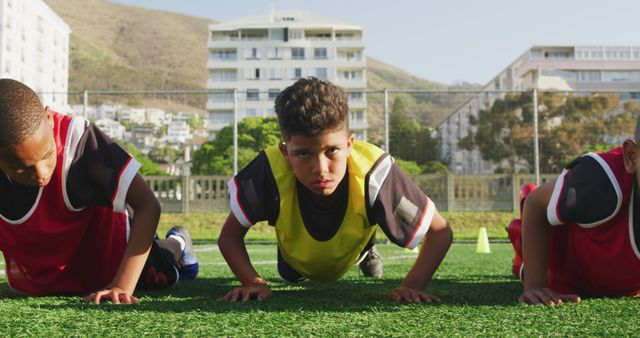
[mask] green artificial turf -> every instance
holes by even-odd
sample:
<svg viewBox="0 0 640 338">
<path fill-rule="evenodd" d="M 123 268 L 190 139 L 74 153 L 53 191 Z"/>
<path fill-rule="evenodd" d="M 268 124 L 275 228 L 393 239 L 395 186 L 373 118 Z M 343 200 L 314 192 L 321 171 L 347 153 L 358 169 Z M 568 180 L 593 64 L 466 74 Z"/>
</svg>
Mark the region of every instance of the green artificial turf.
<svg viewBox="0 0 640 338">
<path fill-rule="evenodd" d="M 637 336 L 637 315 L 640 311 L 640 303 L 635 299 L 587 299 L 579 304 L 565 304 L 557 307 L 525 306 L 516 303 L 522 285 L 510 275 L 511 246 L 503 243 L 491 245 L 492 254 L 477 254 L 473 244 L 454 244 L 428 289 L 443 299 L 441 304 L 396 304 L 387 300 L 388 293 L 397 286 L 415 259 L 415 253 L 390 245 L 378 245 L 385 263 L 384 277 L 378 280 L 362 277 L 355 267 L 340 281 L 332 283 L 309 282 L 295 287 L 282 283 L 277 276 L 275 261 L 276 249 L 273 244 L 247 246 L 256 268 L 271 284 L 274 296 L 263 302 L 225 303 L 216 300 L 237 284 L 215 245 L 199 245 L 196 250 L 202 265 L 197 281 L 181 283 L 173 289 L 136 294 L 142 301 L 136 305 L 83 304 L 77 296 L 24 298 L 11 293 L 3 278 L 0 284 L 0 333 L 5 337 L 26 336 L 48 337 L 63 336 L 279 336 L 319 336 L 323 337 L 382 336 L 411 337 L 437 336 Z"/>
<path fill-rule="evenodd" d="M 510 212 L 442 212 L 443 217 L 448 221 L 453 231 L 455 240 L 475 240 L 478 236 L 479 227 L 486 227 L 490 239 L 504 240 L 508 237 L 505 228 L 517 214 Z M 175 213 L 162 213 L 158 230 L 162 235 L 173 225 L 183 225 L 190 229 L 192 236 L 196 241 L 205 242 L 215 242 L 226 219 L 228 213 L 218 212 L 195 212 L 187 214 Z M 265 222 L 261 222 L 252 228 L 247 234 L 247 239 L 251 241 L 275 241 L 275 230 Z M 387 239 L 382 231 L 377 231 L 378 240 Z"/>
</svg>

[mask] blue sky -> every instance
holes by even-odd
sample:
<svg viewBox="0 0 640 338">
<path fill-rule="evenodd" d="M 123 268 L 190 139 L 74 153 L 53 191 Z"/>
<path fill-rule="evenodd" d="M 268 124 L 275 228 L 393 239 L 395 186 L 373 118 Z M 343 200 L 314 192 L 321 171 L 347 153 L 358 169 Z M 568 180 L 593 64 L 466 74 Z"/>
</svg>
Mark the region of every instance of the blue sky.
<svg viewBox="0 0 640 338">
<path fill-rule="evenodd" d="M 462 81 L 484 84 L 532 45 L 566 45 L 589 44 L 618 45 L 640 45 L 640 1 L 628 0 L 543 0 L 531 1 L 509 0 L 335 0 L 150 0 L 110 0 L 141 7 L 172 11 L 212 19 L 220 22 L 268 12 L 273 2 L 276 10 L 308 10 L 315 14 L 333 17 L 364 27 L 367 55 L 407 71 L 422 78 L 449 84 Z"/>
</svg>

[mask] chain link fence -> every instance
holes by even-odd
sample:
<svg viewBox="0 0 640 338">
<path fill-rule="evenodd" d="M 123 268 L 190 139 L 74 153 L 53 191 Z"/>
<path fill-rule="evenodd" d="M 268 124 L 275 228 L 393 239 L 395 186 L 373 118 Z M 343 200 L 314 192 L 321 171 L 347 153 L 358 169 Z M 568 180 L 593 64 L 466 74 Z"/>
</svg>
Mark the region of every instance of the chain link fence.
<svg viewBox="0 0 640 338">
<path fill-rule="evenodd" d="M 541 183 L 553 177 L 574 158 L 588 151 L 601 151 L 620 145 L 625 139 L 633 136 L 636 119 L 640 112 L 640 87 L 638 91 L 559 91 L 413 90 L 346 90 L 350 108 L 349 120 L 351 129 L 358 137 L 388 150 L 401 165 L 443 210 L 515 210 L 517 192 L 521 184 L 527 182 Z M 68 113 L 87 117 L 116 140 L 134 145 L 135 149 L 159 164 L 168 177 L 146 174 L 148 180 L 167 211 L 202 210 L 226 210 L 226 189 L 226 180 L 260 150 L 246 151 L 254 141 L 237 128 L 246 117 L 275 117 L 273 102 L 280 90 L 223 90 L 97 91 L 67 92 L 68 106 L 58 109 Z M 199 154 L 204 145 L 226 137 L 230 138 L 215 172 L 199 172 L 197 177 L 190 172 L 191 156 Z"/>
</svg>

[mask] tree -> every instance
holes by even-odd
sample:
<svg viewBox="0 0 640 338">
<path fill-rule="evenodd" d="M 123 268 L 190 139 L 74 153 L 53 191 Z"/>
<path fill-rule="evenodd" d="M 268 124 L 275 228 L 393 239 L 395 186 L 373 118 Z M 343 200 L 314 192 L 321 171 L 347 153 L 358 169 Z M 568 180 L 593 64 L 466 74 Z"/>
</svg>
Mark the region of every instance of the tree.
<svg viewBox="0 0 640 338">
<path fill-rule="evenodd" d="M 172 147 L 160 147 L 156 146 L 150 150 L 148 156 L 153 162 L 158 163 L 175 163 L 178 158 L 178 150 Z"/>
<path fill-rule="evenodd" d="M 189 126 L 192 130 L 195 130 L 203 127 L 204 125 L 204 121 L 199 114 L 193 114 L 186 121 Z"/>
<path fill-rule="evenodd" d="M 131 143 L 122 141 L 120 144 L 122 148 L 126 151 L 141 164 L 141 169 L 140 167 L 139 173 L 144 176 L 149 175 L 166 175 L 166 173 L 155 163 L 148 157 L 143 154 L 136 146 Z"/>
<path fill-rule="evenodd" d="M 279 126 L 276 117 L 268 117 L 266 118 L 248 118 L 244 119 L 238 123 L 238 164 L 239 168 L 246 166 L 260 151 L 269 146 L 278 144 L 281 139 Z M 220 130 L 215 140 L 204 143 L 200 149 L 194 152 L 191 169 L 194 174 L 205 174 L 228 175 L 233 174 L 232 162 L 233 160 L 233 126 L 227 126 Z"/>
<path fill-rule="evenodd" d="M 390 126 L 389 137 L 389 152 L 397 159 L 401 159 L 415 162 L 419 165 L 438 159 L 438 153 L 437 148 L 438 144 L 438 140 L 432 136 L 433 131 L 430 127 L 422 126 L 414 119 L 409 119 L 402 98 L 396 97 L 394 100 L 389 122 Z"/>
<path fill-rule="evenodd" d="M 558 172 L 571 160 L 582 153 L 582 149 L 587 145 L 603 144 L 603 135 L 618 135 L 620 125 L 628 123 L 629 117 L 623 114 L 617 115 L 611 113 L 619 106 L 619 98 L 615 95 L 592 94 L 588 96 L 572 94 L 568 95 L 560 93 L 546 92 L 539 96 L 539 145 L 540 169 L 544 172 Z M 531 173 L 533 169 L 533 131 L 532 127 L 533 115 L 531 93 L 507 94 L 504 98 L 496 99 L 490 107 L 479 111 L 477 118 L 468 121 L 476 130 L 469 130 L 468 136 L 460 140 L 458 146 L 465 150 L 479 149 L 484 159 L 498 163 L 509 163 L 497 169 L 501 172 L 510 172 L 518 165 L 528 167 Z"/>
</svg>

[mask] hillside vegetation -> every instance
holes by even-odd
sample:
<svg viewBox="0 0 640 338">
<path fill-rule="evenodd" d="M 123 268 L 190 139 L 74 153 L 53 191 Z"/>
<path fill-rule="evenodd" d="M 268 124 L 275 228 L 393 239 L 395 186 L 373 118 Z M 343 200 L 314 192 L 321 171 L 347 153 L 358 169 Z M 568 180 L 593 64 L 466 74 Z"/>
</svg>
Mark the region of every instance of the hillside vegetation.
<svg viewBox="0 0 640 338">
<path fill-rule="evenodd" d="M 102 0 L 44 0 L 48 5 L 69 24 L 72 30 L 70 44 L 70 91 L 99 90 L 206 89 L 208 53 L 206 45 L 208 25 L 216 21 L 191 16 L 118 4 Z M 447 85 L 424 80 L 400 69 L 369 57 L 368 62 L 368 87 L 372 90 L 447 90 Z M 452 96 L 439 95 L 401 94 L 410 117 L 429 125 L 435 125 L 450 113 L 455 104 Z M 206 96 L 163 97 L 153 96 L 128 95 L 124 96 L 99 97 L 93 96 L 92 104 L 102 101 L 115 101 L 132 105 L 156 106 L 167 109 L 186 108 L 203 112 Z M 373 140 L 381 138 L 383 105 L 382 94 L 372 94 L 368 96 L 369 106 L 368 120 Z M 71 103 L 79 103 L 80 95 L 69 97 Z"/>
</svg>

